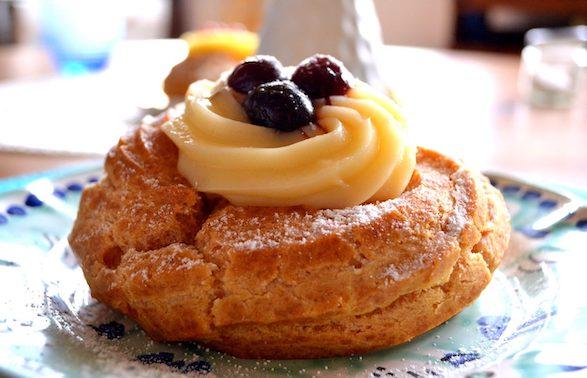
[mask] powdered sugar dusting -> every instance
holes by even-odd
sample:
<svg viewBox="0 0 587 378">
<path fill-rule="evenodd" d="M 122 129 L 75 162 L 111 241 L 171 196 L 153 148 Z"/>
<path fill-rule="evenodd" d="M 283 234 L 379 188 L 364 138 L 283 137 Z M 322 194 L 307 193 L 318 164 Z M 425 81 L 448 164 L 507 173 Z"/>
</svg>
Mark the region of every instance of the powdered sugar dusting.
<svg viewBox="0 0 587 378">
<path fill-rule="evenodd" d="M 328 234 L 340 234 L 352 228 L 371 223 L 387 214 L 397 210 L 398 205 L 404 200 L 398 198 L 379 203 L 361 205 L 343 209 L 303 210 L 282 212 L 278 211 L 261 213 L 261 215 L 247 218 L 241 217 L 239 213 L 243 209 L 233 208 L 214 219 L 210 223 L 208 227 L 219 230 L 219 236 L 233 248 L 237 250 L 251 250 L 267 248 L 275 248 L 285 245 L 306 243 Z"/>
<path fill-rule="evenodd" d="M 143 179 L 143 183 L 148 186 L 152 188 L 157 189 L 161 187 L 161 184 L 158 178 L 156 177 L 147 177 Z"/>
<path fill-rule="evenodd" d="M 133 271 L 130 275 L 131 278 L 135 278 L 140 276 L 143 281 L 147 281 L 150 279 L 148 272 L 160 273 L 182 271 L 190 271 L 196 266 L 204 264 L 204 262 L 199 255 L 195 254 L 194 256 L 186 256 L 186 245 L 181 243 L 175 243 L 163 248 L 160 253 L 154 253 L 140 254 L 140 259 L 148 261 L 144 268 Z M 126 253 L 133 254 L 138 252 L 131 250 Z"/>
<path fill-rule="evenodd" d="M 342 209 L 333 210 L 329 209 L 322 210 L 315 215 L 317 215 L 312 224 L 314 229 L 324 229 L 333 231 L 340 230 L 350 227 L 363 225 L 371 222 L 396 209 L 400 199 L 386 201 L 378 204 L 369 204 Z"/>
<path fill-rule="evenodd" d="M 454 210 L 448 218 L 448 223 L 446 228 L 449 233 L 453 235 L 459 235 L 465 227 L 468 216 L 466 206 L 468 199 L 468 195 L 466 191 L 467 184 L 464 178 L 460 177 L 454 178 L 455 189 L 451 192 L 455 203 Z"/>
<path fill-rule="evenodd" d="M 419 256 L 419 258 L 415 260 L 406 261 L 395 265 L 391 265 L 386 268 L 383 273 L 384 278 L 390 277 L 393 281 L 398 282 L 405 280 L 409 278 L 416 272 L 425 266 L 424 260 L 424 256 Z"/>
<path fill-rule="evenodd" d="M 76 376 L 85 377 L 103 376 L 108 377 L 175 377 L 198 376 L 197 372 L 187 372 L 171 364 L 159 363 L 143 363 L 138 357 L 147 353 L 157 353 L 164 351 L 173 356 L 176 360 L 181 359 L 184 366 L 202 359 L 197 353 L 185 351 L 181 345 L 160 344 L 148 339 L 135 323 L 104 305 L 90 298 L 89 291 L 79 268 L 70 270 L 60 268 L 57 282 L 52 278 L 47 281 L 43 306 L 38 306 L 39 316 L 51 319 L 54 325 L 45 330 L 45 348 L 51 353 L 63 352 L 67 353 L 64 357 L 72 368 L 76 369 Z M 111 322 L 123 327 L 122 333 L 113 337 L 107 337 L 98 333 L 97 326 Z M 136 337 L 145 338 L 145 342 L 136 343 Z M 215 376 L 212 373 L 206 376 Z"/>
<path fill-rule="evenodd" d="M 406 279 L 411 276 L 412 271 L 403 270 L 403 271 L 398 267 L 391 265 L 384 272 L 384 276 L 388 276 L 392 278 L 393 280 L 397 282 L 402 281 Z"/>
</svg>

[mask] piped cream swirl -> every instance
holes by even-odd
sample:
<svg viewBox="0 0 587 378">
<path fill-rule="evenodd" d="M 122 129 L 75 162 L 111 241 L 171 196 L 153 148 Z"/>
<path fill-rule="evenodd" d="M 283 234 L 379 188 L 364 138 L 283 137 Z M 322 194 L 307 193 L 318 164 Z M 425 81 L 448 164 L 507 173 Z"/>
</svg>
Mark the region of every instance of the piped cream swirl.
<svg viewBox="0 0 587 378">
<path fill-rule="evenodd" d="M 398 107 L 391 99 L 359 81 L 345 96 L 330 96 L 330 104 L 315 103 L 317 123 L 322 133 L 309 126 L 302 131 L 282 132 L 250 124 L 240 105 L 228 91 L 224 90 L 224 82 L 199 81 L 192 84 L 187 94 L 184 114 L 166 123 L 162 128 L 179 148 L 178 171 L 201 192 L 219 194 L 235 205 L 268 206 L 304 206 L 316 208 L 340 208 L 357 205 L 367 201 L 384 200 L 398 196 L 405 190 L 414 170 L 416 149 L 408 135 L 404 120 Z"/>
</svg>

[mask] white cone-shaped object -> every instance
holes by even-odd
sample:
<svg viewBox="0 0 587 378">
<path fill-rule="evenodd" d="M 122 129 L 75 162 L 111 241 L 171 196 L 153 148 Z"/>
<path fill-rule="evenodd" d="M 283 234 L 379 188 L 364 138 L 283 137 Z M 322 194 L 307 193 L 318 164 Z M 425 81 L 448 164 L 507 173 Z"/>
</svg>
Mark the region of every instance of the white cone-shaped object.
<svg viewBox="0 0 587 378">
<path fill-rule="evenodd" d="M 384 88 L 378 65 L 378 56 L 383 46 L 379 21 L 372 0 L 270 0 L 267 6 L 264 22 L 260 34 L 261 41 L 258 54 L 274 55 L 285 65 L 296 65 L 303 59 L 316 53 L 323 53 L 332 55 L 344 62 L 346 67 L 357 77 L 376 87 Z"/>
</svg>

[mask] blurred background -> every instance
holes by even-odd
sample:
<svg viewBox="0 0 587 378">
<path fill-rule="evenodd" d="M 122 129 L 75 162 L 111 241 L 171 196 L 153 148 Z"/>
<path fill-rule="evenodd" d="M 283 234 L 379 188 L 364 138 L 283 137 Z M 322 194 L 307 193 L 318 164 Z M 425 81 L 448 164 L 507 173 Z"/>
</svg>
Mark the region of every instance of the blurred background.
<svg viewBox="0 0 587 378">
<path fill-rule="evenodd" d="M 375 85 L 382 84 L 404 104 L 419 143 L 457 155 L 484 169 L 560 181 L 570 185 L 587 186 L 587 128 L 585 71 L 587 32 L 587 0 L 374 0 L 287 1 L 298 12 L 281 14 L 275 5 L 287 6 L 280 0 L 0 0 L 0 177 L 23 173 L 102 156 L 126 127 L 148 113 L 154 114 L 167 106 L 172 95 L 163 93 L 163 84 L 172 67 L 192 56 L 193 44 L 183 33 L 219 26 L 248 30 L 260 34 L 261 51 L 284 55 L 287 46 L 295 46 L 303 30 L 310 30 L 314 35 L 303 37 L 305 46 L 322 46 L 318 42 L 335 44 L 334 53 L 345 54 L 344 46 L 354 46 L 345 61 L 359 76 Z M 338 36 L 327 33 L 350 19 L 357 27 Z M 374 15 L 380 20 L 368 31 L 360 25 Z M 313 28 L 299 26 L 310 19 L 327 20 Z M 342 8 L 342 14 L 328 13 L 327 6 Z"/>
<path fill-rule="evenodd" d="M 557 27 L 587 24 L 587 2 L 574 0 L 411 0 L 374 0 L 375 5 L 381 24 L 383 41 L 387 44 L 501 52 L 506 53 L 519 53 L 524 45 L 524 33 L 530 29 L 538 27 Z M 113 28 L 118 29 L 116 38 L 139 39 L 179 37 L 183 32 L 204 27 L 213 22 L 230 23 L 241 23 L 249 30 L 258 31 L 262 23 L 265 0 L 131 0 L 115 1 L 107 0 L 91 2 L 81 0 L 82 7 L 102 8 L 109 13 L 106 18 L 98 21 L 105 24 L 98 31 L 111 34 Z M 8 66 L 9 62 L 1 61 L 0 78 L 8 78 L 15 75 L 28 76 L 50 72 L 50 59 L 43 51 L 34 51 L 43 43 L 43 26 L 48 27 L 47 19 L 55 16 L 61 7 L 71 6 L 70 2 L 50 0 L 0 0 L 0 45 L 4 47 L 18 47 L 28 57 L 41 60 L 14 67 Z"/>
<path fill-rule="evenodd" d="M 374 0 L 381 23 L 384 43 L 391 44 L 497 51 L 507 53 L 519 53 L 524 45 L 524 33 L 533 27 L 556 27 L 587 24 L 587 2 L 574 0 L 412 0 Z M 124 28 L 119 37 L 134 39 L 180 37 L 183 32 L 203 27 L 212 22 L 241 23 L 254 32 L 259 29 L 262 21 L 264 0 L 126 0 L 113 2 L 105 0 L 95 3 L 108 3 L 108 24 L 115 23 L 114 19 L 120 17 Z M 41 21 L 49 13 L 47 3 L 60 3 L 59 1 L 27 0 L 1 0 L 0 5 L 0 43 L 4 46 L 34 46 L 40 44 L 42 38 Z"/>
</svg>

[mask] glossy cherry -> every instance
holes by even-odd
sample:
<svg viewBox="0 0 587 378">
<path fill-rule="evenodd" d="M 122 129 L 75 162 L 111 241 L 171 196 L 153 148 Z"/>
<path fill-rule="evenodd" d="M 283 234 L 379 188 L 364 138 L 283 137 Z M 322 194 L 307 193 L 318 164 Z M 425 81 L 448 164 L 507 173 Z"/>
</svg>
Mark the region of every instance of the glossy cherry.
<svg viewBox="0 0 587 378">
<path fill-rule="evenodd" d="M 335 95 L 345 95 L 350 88 L 350 83 L 352 76 L 342 63 L 334 57 L 327 55 L 317 54 L 306 59 L 299 64 L 292 76 L 291 80 L 312 99 L 322 98 Z"/>
</svg>

